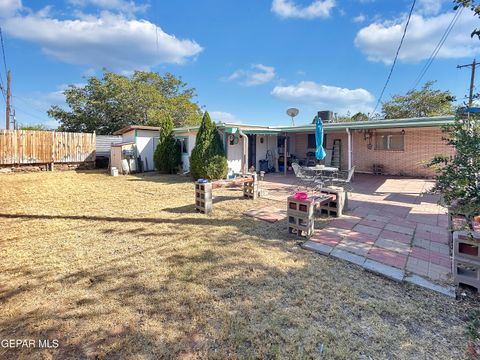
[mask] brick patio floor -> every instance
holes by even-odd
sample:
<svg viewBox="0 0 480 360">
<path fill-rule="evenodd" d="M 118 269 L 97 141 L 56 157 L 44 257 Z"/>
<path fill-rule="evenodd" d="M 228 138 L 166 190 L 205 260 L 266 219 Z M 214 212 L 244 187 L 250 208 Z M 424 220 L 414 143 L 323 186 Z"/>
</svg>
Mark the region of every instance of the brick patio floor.
<svg viewBox="0 0 480 360">
<path fill-rule="evenodd" d="M 304 247 L 323 254 L 340 258 L 374 270 L 378 266 L 379 272 L 398 280 L 426 283 L 434 287 L 443 285 L 445 292 L 452 292 L 451 263 L 447 226 L 448 222 L 445 209 L 437 204 L 438 197 L 424 193 L 434 184 L 431 180 L 373 176 L 360 174 L 355 176 L 353 191 L 349 196 L 349 211 L 342 217 L 331 220 L 325 228 L 316 231 Z M 277 181 L 269 188 L 277 199 L 292 191 L 291 184 L 295 179 L 287 176 L 280 185 Z"/>
</svg>

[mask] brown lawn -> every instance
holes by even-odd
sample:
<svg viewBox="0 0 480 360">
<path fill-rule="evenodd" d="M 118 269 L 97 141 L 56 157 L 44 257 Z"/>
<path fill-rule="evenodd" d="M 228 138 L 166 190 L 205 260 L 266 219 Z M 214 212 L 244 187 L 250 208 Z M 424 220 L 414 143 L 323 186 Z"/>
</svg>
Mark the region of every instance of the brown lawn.
<svg viewBox="0 0 480 360">
<path fill-rule="evenodd" d="M 240 191 L 222 190 L 215 192 L 214 214 L 210 216 L 195 213 L 193 206 L 193 184 L 183 178 L 160 175 L 113 177 L 97 172 L 57 172 L 0 175 L 0 339 L 58 339 L 59 347 L 55 349 L 0 349 L 0 358 L 126 358 L 141 359 L 168 358 L 257 358 L 394 359 L 456 359 L 466 357 L 465 316 L 477 304 L 467 301 L 458 301 L 407 285 L 401 285 L 369 273 L 351 265 L 302 250 L 298 241 L 286 236 L 286 222 L 270 224 L 243 216 L 242 212 L 253 207 L 253 201 L 239 199 Z M 268 203 L 258 199 L 255 204 Z"/>
</svg>

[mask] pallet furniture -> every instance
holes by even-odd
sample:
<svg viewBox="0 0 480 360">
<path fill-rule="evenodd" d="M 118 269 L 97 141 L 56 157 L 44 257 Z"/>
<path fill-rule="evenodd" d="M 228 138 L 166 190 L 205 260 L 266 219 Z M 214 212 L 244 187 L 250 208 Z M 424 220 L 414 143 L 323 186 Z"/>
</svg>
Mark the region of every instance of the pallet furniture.
<svg viewBox="0 0 480 360">
<path fill-rule="evenodd" d="M 324 205 L 332 201 L 333 197 L 331 194 L 323 194 L 320 196 L 309 198 L 304 200 L 298 199 L 293 196 L 288 197 L 287 202 L 287 208 L 288 230 L 289 234 L 295 234 L 298 236 L 310 237 L 314 231 L 314 222 L 315 210 Z"/>
<path fill-rule="evenodd" d="M 468 231 L 453 231 L 453 267 L 452 271 L 455 283 L 457 286 L 462 285 L 467 285 L 475 289 L 480 294 L 480 232 Z"/>
<path fill-rule="evenodd" d="M 243 186 L 243 197 L 245 198 L 254 200 L 258 198 L 259 193 L 258 184 L 258 178 L 256 173 L 247 175 L 243 175 L 234 179 L 224 180 L 220 180 L 209 183 L 203 183 L 195 182 L 195 207 L 197 211 L 206 214 L 213 212 L 212 200 L 213 189 L 225 187 L 238 186 Z"/>
<path fill-rule="evenodd" d="M 336 217 L 342 217 L 343 211 L 347 209 L 348 203 L 348 196 L 346 191 L 341 187 L 330 186 L 328 187 L 318 189 L 322 194 L 330 196 L 330 201 L 323 202 L 317 209 L 318 215 L 324 215 Z"/>
<path fill-rule="evenodd" d="M 289 234 L 295 234 L 298 236 L 304 236 L 308 238 L 313 235 L 314 229 L 314 210 L 315 204 L 314 199 L 309 198 L 304 200 L 297 199 L 293 196 L 289 196 L 287 200 L 287 208 L 288 230 Z"/>
</svg>

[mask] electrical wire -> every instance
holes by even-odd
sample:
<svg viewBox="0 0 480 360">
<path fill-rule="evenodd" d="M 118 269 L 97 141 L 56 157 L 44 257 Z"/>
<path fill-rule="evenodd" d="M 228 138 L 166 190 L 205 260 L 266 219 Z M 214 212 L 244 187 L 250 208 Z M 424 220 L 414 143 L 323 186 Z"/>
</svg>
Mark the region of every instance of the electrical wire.
<svg viewBox="0 0 480 360">
<path fill-rule="evenodd" d="M 438 54 L 441 48 L 445 42 L 456 23 L 459 17 L 463 10 L 463 7 L 459 7 L 455 13 L 452 19 L 446 29 L 444 33 L 427 61 L 420 72 L 415 81 L 411 89 L 415 89 L 418 85 L 426 73 Z"/>
<path fill-rule="evenodd" d="M 413 0 L 413 1 L 402 36 L 398 47 L 396 52 L 395 57 L 393 62 L 389 73 L 387 79 L 376 104 L 371 116 L 373 117 L 380 103 L 386 89 L 390 80 L 397 61 L 400 50 L 403 44 L 410 21 L 416 2 L 416 0 Z"/>
</svg>

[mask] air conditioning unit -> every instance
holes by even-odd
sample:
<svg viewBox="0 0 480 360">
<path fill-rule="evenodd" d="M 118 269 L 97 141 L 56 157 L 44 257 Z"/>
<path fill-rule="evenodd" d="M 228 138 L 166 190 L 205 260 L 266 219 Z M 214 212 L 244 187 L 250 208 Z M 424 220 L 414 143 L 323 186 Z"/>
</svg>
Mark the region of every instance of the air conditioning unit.
<svg viewBox="0 0 480 360">
<path fill-rule="evenodd" d="M 323 122 L 333 122 L 334 120 L 334 113 L 331 111 L 318 111 L 318 117 L 322 119 Z"/>
</svg>

